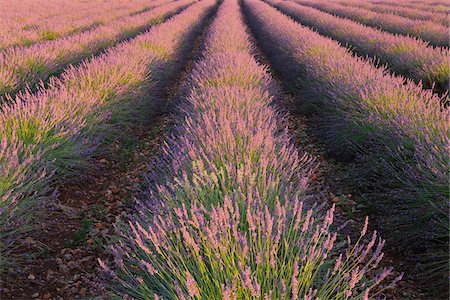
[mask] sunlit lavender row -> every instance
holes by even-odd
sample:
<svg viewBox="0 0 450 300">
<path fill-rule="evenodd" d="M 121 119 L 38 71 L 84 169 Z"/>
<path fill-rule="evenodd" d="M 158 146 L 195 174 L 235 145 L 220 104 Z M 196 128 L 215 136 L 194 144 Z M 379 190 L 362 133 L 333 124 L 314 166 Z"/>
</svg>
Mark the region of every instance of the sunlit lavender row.
<svg viewBox="0 0 450 300">
<path fill-rule="evenodd" d="M 380 4 L 387 5 L 393 7 L 404 7 L 423 10 L 432 12 L 445 13 L 449 13 L 450 6 L 447 1 L 443 0 L 444 1 L 432 1 L 434 0 L 427 1 L 415 1 L 403 0 L 399 1 L 385 0 L 380 0 L 376 1 L 366 0 L 375 4 Z"/>
<path fill-rule="evenodd" d="M 430 11 L 426 8 L 416 7 L 413 8 L 409 7 L 395 6 L 384 4 L 375 4 L 369 1 L 361 1 L 345 0 L 338 3 L 347 6 L 355 6 L 367 9 L 373 11 L 381 13 L 388 13 L 405 17 L 411 19 L 427 20 L 441 25 L 448 26 L 449 22 L 448 17 L 446 13 L 442 13 Z"/>
<path fill-rule="evenodd" d="M 449 43 L 448 32 L 449 28 L 445 26 L 428 21 L 420 20 L 414 20 L 396 15 L 384 13 L 380 13 L 361 8 L 341 5 L 330 1 L 295 0 L 295 2 L 305 5 L 314 7 L 321 10 L 344 18 L 348 18 L 369 26 L 371 26 L 382 29 L 389 32 L 413 36 L 422 39 L 427 42 L 430 42 L 431 45 L 448 47 Z"/>
<path fill-rule="evenodd" d="M 368 245 L 361 242 L 367 231 L 367 222 L 359 239 L 346 247 L 336 245 L 337 235 L 332 229 L 334 207 L 323 215 L 311 208 L 313 201 L 302 202 L 309 175 L 313 171 L 314 161 L 305 155 L 300 156 L 290 141 L 283 116 L 271 106 L 272 98 L 279 96 L 277 86 L 264 67 L 258 64 L 252 56 L 253 47 L 249 40 L 237 0 L 224 0 L 206 35 L 205 48 L 188 81 L 189 92 L 180 108 L 180 123 L 164 148 L 162 159 L 155 162 L 148 198 L 139 203 L 138 211 L 128 224 L 120 228 L 122 237 L 113 249 L 118 270 L 110 273 L 120 285 L 113 283 L 112 288 L 119 298 L 154 299 L 367 299 L 373 295 L 372 290 L 391 273 L 389 269 L 376 269 L 382 257 L 381 249 L 385 243 L 374 233 Z M 100 261 L 104 269 L 109 268 Z"/>
<path fill-rule="evenodd" d="M 388 64 L 389 68 L 397 74 L 403 75 L 416 81 L 423 81 L 425 87 L 430 88 L 434 85 L 437 90 L 442 91 L 446 91 L 448 87 L 450 72 L 450 64 L 449 57 L 450 53 L 447 49 L 430 47 L 427 43 L 417 39 L 400 35 L 395 35 L 375 28 L 369 27 L 347 19 L 340 18 L 310 7 L 301 5 L 290 1 L 268 0 L 267 2 L 293 18 L 303 25 L 312 27 L 322 34 L 330 37 L 340 42 L 344 45 L 348 45 L 352 49 L 362 56 L 368 55 L 373 58 L 378 59 L 381 64 Z"/>
<path fill-rule="evenodd" d="M 245 7 L 252 28 L 262 47 L 270 56 L 276 69 L 283 74 L 287 84 L 299 97 L 298 104 L 304 108 L 309 106 L 321 116 L 317 129 L 324 136 L 329 148 L 342 157 L 355 155 L 365 162 L 358 170 L 359 174 L 355 176 L 363 185 L 364 181 L 378 182 L 378 186 L 385 187 L 389 190 L 381 197 L 375 198 L 381 203 L 388 203 L 389 209 L 386 213 L 391 217 L 392 223 L 401 226 L 390 229 L 392 233 L 401 228 L 402 234 L 398 236 L 397 244 L 406 241 L 408 246 L 426 239 L 437 241 L 448 234 L 445 224 L 448 224 L 448 131 L 448 110 L 441 105 L 441 100 L 437 95 L 399 77 L 392 76 L 382 68 L 377 68 L 369 61 L 356 57 L 336 42 L 300 25 L 268 5 L 256 0 L 245 0 Z"/>
<path fill-rule="evenodd" d="M 58 79 L 53 78 L 48 89 L 41 89 L 34 94 L 26 93 L 17 97 L 14 102 L 4 105 L 0 114 L 0 212 L 1 216 L 0 231 L 3 240 L 7 231 L 11 228 L 15 229 L 21 215 L 30 213 L 29 206 L 35 207 L 48 190 L 55 187 L 53 180 L 60 184 L 67 176 L 74 175 L 84 166 L 105 133 L 111 130 L 115 124 L 110 121 L 113 115 L 117 122 L 131 118 L 136 115 L 134 111 L 143 109 L 142 102 L 149 97 L 148 93 L 160 93 L 158 86 L 170 72 L 175 63 L 177 53 L 183 50 L 186 43 L 190 43 L 198 28 L 213 6 L 212 1 L 202 1 L 191 6 L 177 16 L 139 36 L 135 39 L 113 48 L 101 55 L 76 67 L 71 67 Z M 7 249 L 0 249 L 2 260 L 7 258 Z M 144 107 L 151 107 L 151 103 L 145 103 Z"/>
<path fill-rule="evenodd" d="M 110 47 L 119 42 L 135 36 L 141 32 L 171 16 L 193 2 L 190 0 L 182 0 L 166 3 L 170 0 L 156 0 L 151 3 L 156 6 L 161 6 L 139 14 L 119 19 L 110 23 L 85 32 L 56 40 L 37 44 L 30 47 L 18 47 L 6 50 L 0 53 L 0 97 L 4 96 L 8 94 L 13 94 L 26 87 L 34 87 L 41 81 L 45 81 L 51 76 L 62 72 L 67 65 L 78 63 L 83 59 L 100 52 Z"/>
<path fill-rule="evenodd" d="M 144 0 L 139 0 L 125 1 L 121 0 L 107 1 L 96 0 L 92 1 L 73 1 L 69 0 L 51 1 L 32 1 L 2 0 L 0 3 L 0 35 L 0 50 L 11 46 L 30 45 L 42 41 L 53 40 L 82 31 L 87 30 L 125 16 L 134 14 L 152 7 L 151 2 Z"/>
</svg>

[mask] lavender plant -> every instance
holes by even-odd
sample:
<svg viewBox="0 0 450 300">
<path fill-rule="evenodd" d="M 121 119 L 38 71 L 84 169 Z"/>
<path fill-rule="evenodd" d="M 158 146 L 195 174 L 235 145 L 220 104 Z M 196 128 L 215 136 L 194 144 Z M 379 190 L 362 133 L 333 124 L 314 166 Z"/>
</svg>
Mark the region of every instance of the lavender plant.
<svg viewBox="0 0 450 300">
<path fill-rule="evenodd" d="M 33 153 L 21 142 L 8 146 L 7 141 L 4 137 L 0 146 L 1 151 L 10 152 L 14 154 L 6 159 L 2 152 L 0 155 L 0 254 L 0 284 L 7 270 L 15 263 L 11 257 L 11 253 L 16 247 L 16 240 L 17 236 L 29 230 L 28 224 L 31 222 L 30 207 L 30 199 L 39 197 L 42 194 L 37 192 L 37 189 L 43 193 L 48 191 L 45 178 L 51 176 L 46 171 L 46 163 L 40 159 L 40 153 Z M 31 162 L 41 161 L 30 168 Z M 34 184 L 30 184 L 31 177 L 33 183 Z"/>
<path fill-rule="evenodd" d="M 48 42 L 39 44 L 29 47 L 17 47 L 6 50 L 0 53 L 0 97 L 4 96 L 8 94 L 12 95 L 26 87 L 35 87 L 41 81 L 47 81 L 50 76 L 57 74 L 63 71 L 68 65 L 78 63 L 84 59 L 100 52 L 120 42 L 135 36 L 140 32 L 144 31 L 186 8 L 193 1 L 176 1 L 168 4 L 164 4 L 168 0 L 160 0 L 153 5 L 162 5 L 161 6 L 142 13 L 119 19 L 115 21 L 78 34 Z M 12 99 L 9 97 L 5 97 L 5 100 Z"/>
<path fill-rule="evenodd" d="M 369 26 L 378 27 L 389 32 L 413 36 L 424 40 L 432 45 L 436 46 L 449 47 L 448 31 L 448 27 L 428 21 L 418 20 L 411 20 L 407 18 L 391 14 L 373 12 L 369 10 L 356 7 L 350 7 L 326 1 L 294 0 L 303 5 L 311 6 L 321 10 L 344 18 L 348 18 Z"/>
<path fill-rule="evenodd" d="M 339 255 L 335 253 L 336 233 L 330 230 L 333 219 L 333 208 L 319 221 L 314 210 L 305 211 L 304 204 L 297 198 L 284 205 L 277 201 L 273 214 L 259 199 L 248 197 L 246 218 L 241 217 L 239 201 L 225 195 L 223 203 L 208 209 L 194 199 L 188 210 L 184 204 L 179 208 L 168 208 L 153 216 L 146 214 L 131 222 L 120 243 L 112 249 L 119 269 L 115 274 L 100 260 L 101 265 L 121 283 L 118 293 L 136 299 L 369 299 L 369 295 L 376 296 L 371 291 L 391 273 L 391 269 L 376 270 L 383 255 L 381 250 L 385 242 L 374 233 L 367 244 L 362 243 L 368 227 L 363 227 L 360 238 Z M 372 279 L 366 279 L 369 272 L 376 272 Z"/>
<path fill-rule="evenodd" d="M 21 208 L 31 205 L 35 206 L 48 189 L 54 186 L 53 181 L 57 177 L 52 174 L 57 173 L 58 183 L 62 182 L 86 163 L 97 146 L 101 137 L 99 129 L 110 131 L 115 127 L 110 118 L 114 112 L 128 109 L 132 112 L 143 107 L 141 102 L 145 100 L 143 91 L 156 95 L 160 92 L 159 86 L 167 79 L 178 53 L 184 49 L 185 42 L 191 41 L 214 5 L 214 1 L 200 1 L 183 12 L 135 39 L 124 43 L 89 61 L 84 62 L 76 67 L 71 67 L 58 79 L 53 79 L 48 89 L 42 88 L 35 94 L 28 92 L 19 94 L 12 103 L 6 104 L 1 108 L 0 115 L 0 201 L 2 223 L 0 228 L 1 234 L 9 230 L 7 224 L 11 220 L 15 220 L 18 215 L 24 212 Z M 7 249 L 3 249 L 2 257 L 6 256 Z"/>
<path fill-rule="evenodd" d="M 330 148 L 336 153 L 351 153 L 360 157 L 362 163 L 358 169 L 356 184 L 360 185 L 364 179 L 385 188 L 383 196 L 370 201 L 380 210 L 386 207 L 385 214 L 394 226 L 385 230 L 394 233 L 397 243 L 403 242 L 407 247 L 424 245 L 423 238 L 431 245 L 440 240 L 448 240 L 448 231 L 443 227 L 434 224 L 448 224 L 448 203 L 448 109 L 441 105 L 441 98 L 403 78 L 391 75 L 383 68 L 377 68 L 369 61 L 356 57 L 337 43 L 297 23 L 264 3 L 249 0 L 244 2 L 251 26 L 261 44 L 294 92 L 313 96 L 301 100 L 317 101 L 318 109 L 314 112 L 320 115 L 320 130 Z"/>
<path fill-rule="evenodd" d="M 397 74 L 403 75 L 408 78 L 412 78 L 417 82 L 422 81 L 427 89 L 434 86 L 437 91 L 445 92 L 448 88 L 450 73 L 450 64 L 449 59 L 450 53 L 446 48 L 430 47 L 427 43 L 415 38 L 408 37 L 400 35 L 394 35 L 376 28 L 366 26 L 347 19 L 336 17 L 313 8 L 301 5 L 288 1 L 270 0 L 266 2 L 292 17 L 297 21 L 306 26 L 309 26 L 317 30 L 322 34 L 330 37 L 344 44 L 348 44 L 355 52 L 362 56 L 368 55 L 383 64 L 387 64 L 389 68 Z"/>
<path fill-rule="evenodd" d="M 317 210 L 309 209 L 314 203 L 302 202 L 309 175 L 314 167 L 313 160 L 305 155 L 301 156 L 291 143 L 283 122 L 283 116 L 271 106 L 272 97 L 278 94 L 278 87 L 265 69 L 256 62 L 252 54 L 253 49 L 244 25 L 237 0 L 224 0 L 207 34 L 203 54 L 195 65 L 187 85 L 189 89 L 185 101 L 180 107 L 181 118 L 173 136 L 163 148 L 164 156 L 155 163 L 149 187 L 149 197 L 137 204 L 137 213 L 131 217 L 128 225 L 118 226 L 120 237 L 112 248 L 118 269 L 114 273 L 100 260 L 100 264 L 114 279 L 112 290 L 117 298 L 150 299 L 354 299 L 367 299 L 375 287 L 390 274 L 391 269 L 377 270 L 384 241 L 378 240 L 375 233 L 367 245 L 361 242 L 368 228 L 363 229 L 360 239 L 341 255 L 337 254 L 335 244 L 338 235 L 331 231 L 334 207 L 323 216 Z M 375 277 L 368 276 L 373 272 L 377 273 Z"/>
</svg>

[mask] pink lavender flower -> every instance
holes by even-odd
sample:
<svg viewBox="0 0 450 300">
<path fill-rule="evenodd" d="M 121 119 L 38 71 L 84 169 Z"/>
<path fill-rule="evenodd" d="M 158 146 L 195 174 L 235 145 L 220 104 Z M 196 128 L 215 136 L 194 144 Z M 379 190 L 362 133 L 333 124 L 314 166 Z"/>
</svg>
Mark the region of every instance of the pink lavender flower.
<svg viewBox="0 0 450 300">
<path fill-rule="evenodd" d="M 190 297 L 193 298 L 196 296 L 200 296 L 200 293 L 197 286 L 196 282 L 189 272 L 187 272 L 186 275 L 186 286 Z"/>
</svg>

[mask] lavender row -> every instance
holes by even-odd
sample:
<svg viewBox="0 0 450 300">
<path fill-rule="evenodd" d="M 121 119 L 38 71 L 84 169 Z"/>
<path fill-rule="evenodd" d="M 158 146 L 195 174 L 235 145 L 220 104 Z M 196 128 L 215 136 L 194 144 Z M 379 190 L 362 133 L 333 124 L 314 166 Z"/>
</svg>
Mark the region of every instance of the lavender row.
<svg viewBox="0 0 450 300">
<path fill-rule="evenodd" d="M 449 6 L 447 1 L 424 1 L 420 2 L 416 1 L 404 1 L 406 0 L 398 1 L 394 1 L 384 0 L 382 1 L 373 1 L 374 4 L 382 4 L 391 6 L 395 6 L 404 7 L 434 12 L 441 13 L 448 13 L 450 9 L 450 6 Z"/>
<path fill-rule="evenodd" d="M 189 89 L 184 102 L 180 107 L 180 119 L 174 134 L 163 148 L 163 157 L 154 164 L 155 172 L 151 178 L 149 197 L 138 206 L 138 211 L 126 226 L 121 227 L 121 239 L 113 248 L 118 268 L 117 273 L 110 272 L 119 284 L 113 283 L 116 294 L 119 298 L 148 299 L 368 299 L 372 289 L 388 275 L 390 270 L 377 270 L 384 242 L 380 239 L 376 247 L 376 232 L 367 245 L 361 242 L 368 228 L 363 228 L 360 238 L 342 254 L 336 253 L 336 233 L 332 231 L 333 208 L 323 216 L 302 201 L 313 162 L 305 155 L 301 157 L 290 141 L 283 115 L 277 112 L 271 104 L 279 89 L 264 67 L 258 64 L 252 54 L 253 50 L 245 27 L 237 0 L 225 0 L 207 33 L 204 50 L 199 61 L 195 65 L 187 85 Z M 363 284 L 362 278 L 372 271 L 378 274 Z"/>
<path fill-rule="evenodd" d="M 294 92 L 301 97 L 299 105 L 316 107 L 315 113 L 321 115 L 319 129 L 330 148 L 339 155 L 358 156 L 362 162 L 355 180 L 360 184 L 377 182 L 376 188 L 384 187 L 389 190 L 371 202 L 381 210 L 387 204 L 386 217 L 402 227 L 390 228 L 392 233 L 402 228 L 397 243 L 405 242 L 409 246 L 424 239 L 435 241 L 448 237 L 448 231 L 441 224 L 448 224 L 448 150 L 449 114 L 448 109 L 442 106 L 438 96 L 402 78 L 391 75 L 383 68 L 377 68 L 369 61 L 353 56 L 348 49 L 341 47 L 338 43 L 302 26 L 263 2 L 254 0 L 244 1 L 251 26 L 261 44 Z"/>
<path fill-rule="evenodd" d="M 330 37 L 344 44 L 349 44 L 359 55 L 368 55 L 373 58 L 377 58 L 383 64 L 388 64 L 389 68 L 396 73 L 413 79 L 417 82 L 422 81 L 427 88 L 435 87 L 437 91 L 445 92 L 448 88 L 450 73 L 450 52 L 446 49 L 429 47 L 428 44 L 420 40 L 400 35 L 394 35 L 378 29 L 366 26 L 350 20 L 336 17 L 311 7 L 305 6 L 288 1 L 278 0 L 268 0 L 266 2 L 292 17 L 297 21 L 305 26 L 309 26 L 317 30 L 322 34 Z"/>
<path fill-rule="evenodd" d="M 92 30 L 53 41 L 42 43 L 29 47 L 17 47 L 6 50 L 0 54 L 0 97 L 10 94 L 14 94 L 26 87 L 34 87 L 41 81 L 45 81 L 51 76 L 60 73 L 70 64 L 77 63 L 93 54 L 98 53 L 119 42 L 134 36 L 156 24 L 160 23 L 165 19 L 178 12 L 193 2 L 192 0 L 181 0 L 166 4 L 167 0 L 155 0 L 154 5 L 163 5 L 149 11 L 136 15 L 120 19 L 104 26 L 100 26 Z"/>
<path fill-rule="evenodd" d="M 445 6 L 450 7 L 450 4 L 445 0 L 411 0 L 410 2 L 414 5 L 441 5 Z M 402 1 L 407 2 L 408 2 L 407 0 L 403 0 L 399 2 L 401 3 Z"/>
<path fill-rule="evenodd" d="M 391 14 L 373 12 L 365 9 L 354 7 L 345 6 L 326 1 L 296 0 L 294 1 L 303 5 L 310 6 L 321 10 L 344 18 L 348 18 L 369 26 L 380 28 L 391 33 L 398 34 L 408 35 L 422 39 L 432 45 L 436 46 L 449 47 L 448 27 L 428 21 L 414 20 Z"/>
<path fill-rule="evenodd" d="M 77 67 L 71 67 L 58 79 L 53 78 L 48 89 L 42 89 L 34 94 L 27 93 L 17 96 L 14 102 L 4 105 L 0 113 L 0 235 L 2 239 L 2 248 L 6 232 L 11 228 L 15 229 L 17 224 L 12 224 L 22 215 L 30 212 L 29 206 L 36 206 L 57 178 L 60 185 L 69 175 L 76 173 L 85 164 L 99 142 L 99 138 L 112 129 L 114 124 L 111 118 L 116 115 L 126 120 L 136 115 L 136 110 L 143 110 L 152 105 L 144 99 L 149 99 L 147 93 L 157 97 L 161 91 L 159 87 L 173 70 L 177 57 L 193 39 L 214 5 L 214 1 L 201 1 L 191 6 L 178 15 L 133 40 L 124 43 Z M 3 259 L 8 249 L 0 249 Z"/>
<path fill-rule="evenodd" d="M 70 35 L 91 29 L 101 24 L 105 24 L 116 19 L 145 10 L 152 6 L 151 1 L 145 0 L 137 0 L 127 1 L 119 0 L 105 1 L 97 0 L 86 2 L 72 1 L 68 0 L 58 1 L 44 1 L 0 0 L 0 14 L 2 17 L 0 20 L 0 49 L 5 49 L 12 46 L 26 46 L 48 40 L 53 40 Z"/>
<path fill-rule="evenodd" d="M 448 16 L 444 13 L 435 12 L 423 9 L 419 7 L 415 8 L 407 7 L 396 6 L 381 4 L 373 4 L 372 2 L 364 1 L 345 0 L 338 3 L 347 6 L 354 6 L 366 9 L 380 13 L 387 13 L 397 15 L 411 19 L 416 20 L 414 19 L 430 21 L 445 26 L 449 26 Z"/>
</svg>

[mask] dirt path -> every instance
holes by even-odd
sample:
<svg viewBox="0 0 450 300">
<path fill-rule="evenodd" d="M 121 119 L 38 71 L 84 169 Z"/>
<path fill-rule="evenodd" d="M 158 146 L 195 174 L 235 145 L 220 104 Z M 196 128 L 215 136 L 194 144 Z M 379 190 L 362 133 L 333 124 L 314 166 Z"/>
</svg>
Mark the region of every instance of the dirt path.
<svg viewBox="0 0 450 300">
<path fill-rule="evenodd" d="M 37 226 L 24 241 L 26 246 L 19 253 L 25 260 L 23 267 L 12 270 L 8 276 L 1 299 L 107 299 L 101 279 L 101 272 L 98 267 L 97 257 L 107 261 L 113 259 L 105 248 L 114 231 L 113 225 L 117 218 L 123 217 L 132 211 L 133 199 L 143 192 L 144 179 L 143 174 L 148 171 L 148 163 L 159 154 L 161 144 L 174 124 L 170 115 L 179 97 L 181 83 L 185 82 L 203 43 L 204 33 L 213 17 L 211 15 L 204 25 L 203 30 L 189 47 L 192 49 L 174 60 L 178 66 L 171 69 L 176 73 L 162 90 L 159 96 L 159 108 L 149 119 L 153 120 L 144 124 L 136 124 L 120 129 L 120 134 L 106 144 L 108 151 L 91 159 L 91 167 L 75 181 L 60 187 L 55 202 L 40 219 Z"/>
</svg>

